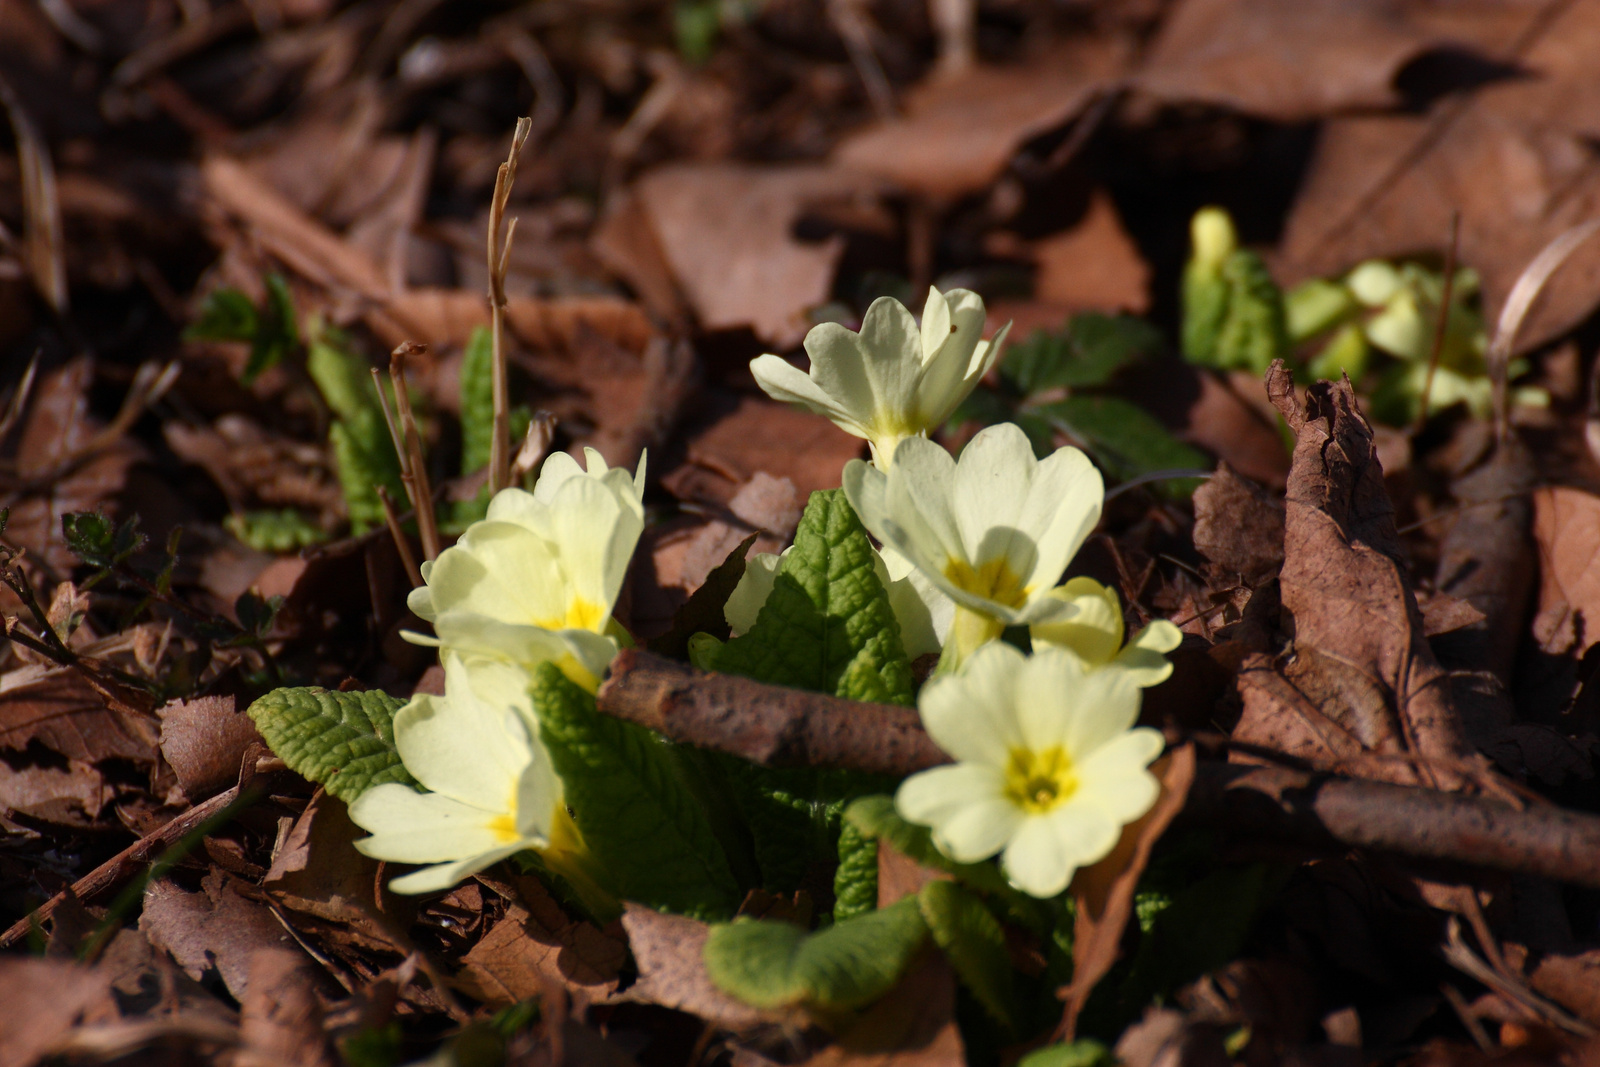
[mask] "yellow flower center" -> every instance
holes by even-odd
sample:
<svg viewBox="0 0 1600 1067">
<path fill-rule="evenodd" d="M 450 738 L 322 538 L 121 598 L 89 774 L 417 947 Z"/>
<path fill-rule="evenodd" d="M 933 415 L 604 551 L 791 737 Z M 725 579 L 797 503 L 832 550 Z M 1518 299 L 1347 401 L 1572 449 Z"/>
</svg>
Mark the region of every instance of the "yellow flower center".
<svg viewBox="0 0 1600 1067">
<path fill-rule="evenodd" d="M 1004 777 L 1004 796 L 1028 814 L 1045 814 L 1067 800 L 1076 792 L 1078 784 L 1069 755 L 1059 745 L 1042 751 L 1020 748 L 1011 750 Z"/>
<path fill-rule="evenodd" d="M 503 814 L 493 818 L 488 822 L 487 827 L 500 843 L 505 844 L 516 840 L 521 836 L 518 832 L 513 814 Z"/>
<path fill-rule="evenodd" d="M 1026 603 L 1030 589 L 1022 584 L 1024 580 L 1010 569 L 1008 560 L 1001 558 L 986 560 L 976 568 L 964 560 L 951 557 L 944 570 L 945 577 L 961 590 L 1011 608 L 1019 608 Z"/>
<path fill-rule="evenodd" d="M 606 608 L 602 605 L 579 596 L 575 596 L 569 601 L 565 617 L 557 616 L 533 621 L 534 625 L 547 630 L 577 629 L 601 632 L 607 617 Z"/>
</svg>

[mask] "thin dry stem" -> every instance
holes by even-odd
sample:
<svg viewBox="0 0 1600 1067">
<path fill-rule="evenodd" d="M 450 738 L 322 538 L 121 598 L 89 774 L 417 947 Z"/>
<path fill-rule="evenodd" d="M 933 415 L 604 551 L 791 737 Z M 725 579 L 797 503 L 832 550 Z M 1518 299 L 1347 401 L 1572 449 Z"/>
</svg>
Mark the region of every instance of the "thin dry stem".
<svg viewBox="0 0 1600 1067">
<path fill-rule="evenodd" d="M 1460 214 L 1458 210 L 1452 212 L 1450 234 L 1445 261 L 1440 305 L 1418 412 L 1411 431 L 1413 436 L 1420 433 L 1427 419 L 1432 389 L 1448 327 L 1451 302 L 1454 296 L 1454 284 L 1459 246 Z"/>
<path fill-rule="evenodd" d="M 384 514 L 386 525 L 397 548 L 403 565 L 414 589 L 423 584 L 419 566 L 411 549 L 409 541 L 404 531 L 392 497 L 385 486 L 379 485 L 376 489 Z"/>
<path fill-rule="evenodd" d="M 399 428 L 403 443 L 402 458 L 402 477 L 416 515 L 425 560 L 433 560 L 440 553 L 442 545 L 422 443 L 404 378 L 405 359 L 407 355 L 425 352 L 427 347 L 406 341 L 391 353 L 389 370 L 397 407 Z"/>
<path fill-rule="evenodd" d="M 508 159 L 499 168 L 491 204 L 487 244 L 487 259 L 491 316 L 493 435 L 491 446 L 489 481 L 491 496 L 510 485 L 509 399 L 505 345 L 505 278 L 509 252 L 514 234 L 514 223 L 502 233 L 505 209 L 515 178 L 518 157 L 532 130 L 531 118 L 518 118 Z"/>
</svg>

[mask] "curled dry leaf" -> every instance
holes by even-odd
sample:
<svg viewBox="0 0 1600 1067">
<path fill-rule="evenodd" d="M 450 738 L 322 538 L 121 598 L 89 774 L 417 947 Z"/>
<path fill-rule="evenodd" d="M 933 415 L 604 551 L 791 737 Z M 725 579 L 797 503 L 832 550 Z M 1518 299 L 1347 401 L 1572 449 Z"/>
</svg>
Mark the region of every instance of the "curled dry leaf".
<svg viewBox="0 0 1600 1067">
<path fill-rule="evenodd" d="M 1272 745 L 1299 738 L 1290 750 L 1309 758 L 1337 761 L 1352 754 L 1339 734 L 1377 752 L 1416 757 L 1415 765 L 1399 759 L 1379 767 L 1379 775 L 1393 781 L 1452 786 L 1460 782 L 1458 771 L 1442 769 L 1472 758 L 1447 676 L 1425 638 L 1421 613 L 1411 588 L 1370 426 L 1362 416 L 1348 382 L 1310 385 L 1302 403 L 1295 396 L 1289 374 L 1280 361 L 1268 373 L 1268 392 L 1298 438 L 1286 496 L 1285 558 L 1280 577 L 1283 605 L 1293 617 L 1296 654 L 1289 679 L 1300 698 L 1283 689 L 1262 670 L 1246 670 L 1239 681 L 1246 710 L 1234 733 L 1237 739 Z M 1340 728 L 1337 735 L 1323 728 L 1328 721 Z"/>
<path fill-rule="evenodd" d="M 1094 987 L 1115 963 L 1124 930 L 1132 914 L 1134 892 L 1156 842 L 1184 805 L 1195 774 L 1196 763 L 1193 745 L 1185 745 L 1162 758 L 1152 769 L 1161 783 L 1161 792 L 1154 806 L 1140 819 L 1127 825 L 1112 852 L 1093 866 L 1079 870 L 1069 888 L 1077 906 L 1073 946 L 1073 980 L 1058 993 L 1065 1003 L 1061 1032 L 1069 1042 L 1075 1036 L 1077 1019 Z"/>
<path fill-rule="evenodd" d="M 945 202 L 988 188 L 1027 141 L 1065 125 L 1124 71 L 1125 57 L 1121 50 L 1098 41 L 1085 45 L 1067 45 L 1038 56 L 1025 65 L 1000 68 L 974 68 L 954 77 L 932 77 L 904 97 L 905 117 L 870 126 L 842 140 L 832 157 L 839 166 L 871 174 L 931 200 Z"/>
<path fill-rule="evenodd" d="M 75 669 L 29 667 L 8 673 L 0 682 L 0 748 L 23 752 L 34 741 L 70 759 L 89 764 L 108 759 L 125 759 L 145 764 L 153 761 L 156 749 L 155 724 L 108 708 L 104 699 Z"/>
</svg>

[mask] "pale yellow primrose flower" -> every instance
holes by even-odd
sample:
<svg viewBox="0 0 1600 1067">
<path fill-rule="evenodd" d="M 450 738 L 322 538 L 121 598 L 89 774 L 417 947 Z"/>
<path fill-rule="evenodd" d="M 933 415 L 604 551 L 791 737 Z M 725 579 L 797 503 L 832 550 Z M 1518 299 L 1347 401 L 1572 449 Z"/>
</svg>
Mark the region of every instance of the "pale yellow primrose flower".
<svg viewBox="0 0 1600 1067">
<path fill-rule="evenodd" d="M 395 744 L 406 769 L 431 792 L 421 793 L 396 782 L 368 788 L 348 809 L 353 822 L 373 835 L 354 843 L 361 853 L 384 861 L 433 865 L 391 881 L 390 888 L 403 894 L 438 891 L 522 849 L 548 847 L 563 799 L 563 787 L 538 736 L 525 673 L 518 667 L 491 660 L 474 660 L 470 668 L 459 655 L 445 654 L 445 696 L 418 695 L 395 714 Z"/>
<path fill-rule="evenodd" d="M 1048 645 L 1067 649 L 1076 654 L 1089 669 L 1111 667 L 1125 672 L 1134 685 L 1141 687 L 1155 686 L 1169 677 L 1173 668 L 1164 654 L 1178 647 L 1182 640 L 1181 630 L 1167 620 L 1154 620 L 1142 629 L 1124 646 L 1124 623 L 1120 601 L 1113 590 L 1087 577 L 1077 577 L 1052 590 L 1049 595 L 1075 605 L 1076 612 L 1070 619 L 1034 624 L 1029 631 L 1035 650 Z"/>
<path fill-rule="evenodd" d="M 1007 324 L 989 342 L 980 339 L 985 320 L 984 302 L 977 294 L 956 288 L 944 294 L 930 287 L 920 327 L 900 302 L 884 296 L 871 303 L 858 334 L 836 323 L 821 323 L 808 333 L 803 344 L 811 360 L 809 376 L 777 355 L 765 354 L 750 363 L 757 382 L 771 398 L 824 415 L 849 434 L 868 439 L 876 465 L 887 471 L 900 441 L 942 425 L 993 365 L 1011 325 Z"/>
<path fill-rule="evenodd" d="M 993 642 L 976 651 L 960 673 L 935 677 L 926 684 L 918 698 L 922 719 L 933 741 L 959 762 L 915 774 L 900 786 L 894 803 L 906 820 L 932 827 L 934 844 L 954 861 L 971 864 L 1001 852 L 1003 872 L 1015 887 L 1038 898 L 1054 897 L 1066 888 L 1076 870 L 1108 855 L 1124 826 L 1147 812 L 1159 795 L 1159 784 L 1146 767 L 1162 752 L 1163 739 L 1157 730 L 1133 727 L 1139 709 L 1139 691 L 1122 671 L 1088 670 L 1075 655 L 1049 647 L 1029 657 L 1004 642 Z"/>
<path fill-rule="evenodd" d="M 945 651 L 955 665 L 1009 625 L 1027 625 L 1069 618 L 1076 605 L 1049 594 L 1099 519 L 1104 494 L 1101 476 L 1082 452 L 1067 446 L 1040 462 L 1022 429 L 1008 423 L 988 427 L 973 438 L 956 461 L 937 443 L 916 437 L 903 442 L 887 475 L 856 459 L 846 466 L 842 482 L 848 499 L 869 532 L 906 559 L 957 605 Z"/>
<path fill-rule="evenodd" d="M 610 617 L 643 525 L 644 457 L 635 474 L 620 468 L 609 469 L 597 451 L 587 449 L 587 473 L 565 452 L 547 458 L 533 493 L 509 487 L 491 499 L 486 518 L 471 525 L 456 544 L 422 567 L 425 585 L 411 592 L 407 603 L 416 615 L 433 623 L 438 638 L 407 633 L 408 639 L 476 656 L 490 656 L 527 666 L 553 660 L 576 682 L 593 691 L 617 649 Z"/>
<path fill-rule="evenodd" d="M 899 554 L 886 547 L 875 554 L 875 571 L 884 588 L 900 629 L 903 649 L 910 660 L 939 651 L 949 630 L 955 604 Z M 782 556 L 770 553 L 759 553 L 747 558 L 744 574 L 724 605 L 724 616 L 734 637 L 741 636 L 753 627 L 774 586 Z"/>
</svg>

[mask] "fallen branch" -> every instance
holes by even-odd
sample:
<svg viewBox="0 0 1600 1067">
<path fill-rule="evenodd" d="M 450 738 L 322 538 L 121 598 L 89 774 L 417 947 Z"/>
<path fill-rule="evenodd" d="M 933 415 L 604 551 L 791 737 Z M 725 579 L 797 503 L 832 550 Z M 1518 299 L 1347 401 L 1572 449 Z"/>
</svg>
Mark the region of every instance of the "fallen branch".
<svg viewBox="0 0 1600 1067">
<path fill-rule="evenodd" d="M 1419 858 L 1524 873 L 1600 888 L 1600 818 L 1547 805 L 1519 809 L 1505 801 L 1380 782 L 1340 778 L 1278 767 L 1250 767 L 1212 762 L 1199 765 L 1183 817 L 1254 838 L 1268 838 L 1319 848 L 1362 848 Z M 698 670 L 635 648 L 621 652 L 598 696 L 599 710 L 654 730 L 675 741 L 734 754 L 764 766 L 830 766 L 901 776 L 949 761 L 923 730 L 916 712 L 908 708 L 851 701 Z"/>
</svg>

